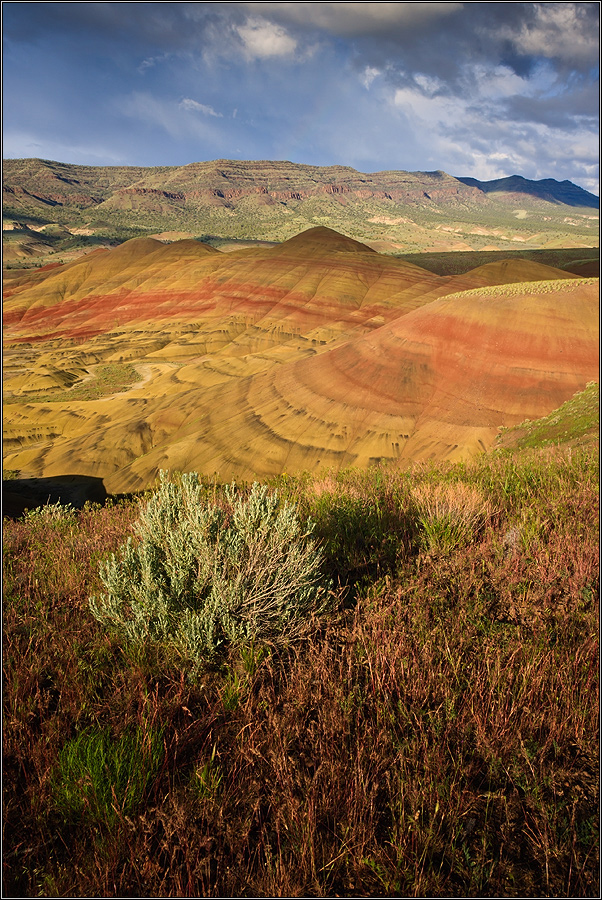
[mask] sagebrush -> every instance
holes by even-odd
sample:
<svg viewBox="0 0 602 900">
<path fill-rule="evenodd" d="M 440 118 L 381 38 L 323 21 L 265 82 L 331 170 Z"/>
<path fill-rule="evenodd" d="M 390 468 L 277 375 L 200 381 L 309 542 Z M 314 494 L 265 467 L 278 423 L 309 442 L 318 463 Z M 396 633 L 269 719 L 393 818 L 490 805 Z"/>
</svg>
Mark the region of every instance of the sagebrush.
<svg viewBox="0 0 602 900">
<path fill-rule="evenodd" d="M 129 538 L 119 554 L 113 554 L 101 567 L 101 579 L 107 592 L 90 599 L 90 607 L 97 620 L 121 633 L 128 643 L 138 648 L 156 641 L 174 649 L 196 664 L 215 655 L 223 645 L 264 640 L 277 644 L 289 641 L 306 632 L 312 617 L 326 610 L 329 600 L 329 585 L 322 573 L 322 553 L 311 536 L 312 522 L 301 523 L 293 504 L 279 502 L 278 495 L 255 483 L 247 496 L 238 493 L 234 485 L 226 486 L 223 501 L 209 500 L 196 473 L 185 474 L 173 481 L 162 471 L 157 489 L 142 511 L 136 527 L 138 541 Z"/>
</svg>

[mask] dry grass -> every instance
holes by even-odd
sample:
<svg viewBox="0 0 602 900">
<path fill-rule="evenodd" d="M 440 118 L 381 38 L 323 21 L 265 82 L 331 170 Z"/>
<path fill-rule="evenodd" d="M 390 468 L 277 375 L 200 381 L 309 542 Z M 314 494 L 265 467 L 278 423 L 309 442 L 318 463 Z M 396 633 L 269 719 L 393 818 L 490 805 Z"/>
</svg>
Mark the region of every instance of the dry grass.
<svg viewBox="0 0 602 900">
<path fill-rule="evenodd" d="M 85 601 L 98 586 L 98 561 L 122 542 L 138 510 L 122 506 L 4 523 L 5 605 L 4 658 L 4 891 L 6 896 L 590 896 L 598 895 L 598 462 L 592 454 L 554 451 L 518 457 L 501 455 L 475 465 L 417 472 L 410 478 L 394 470 L 338 476 L 335 495 L 364 486 L 363 507 L 381 506 L 369 528 L 390 528 L 399 545 L 393 568 L 372 571 L 346 607 L 314 630 L 302 644 L 276 654 L 258 645 L 232 650 L 193 681 L 158 653 L 135 661 L 93 621 Z M 110 755 L 131 735 L 162 736 L 162 754 L 136 775 L 143 789 L 133 804 L 118 783 L 110 818 L 62 813 L 56 783 L 64 785 L 66 750 L 91 733 L 106 735 L 95 743 Z M 437 479 L 451 498 L 478 496 L 496 512 L 473 529 L 471 540 L 440 556 L 424 550 L 405 530 L 417 510 L 409 489 L 429 485 L 423 495 L 435 497 Z M 347 506 L 321 499 L 305 498 L 327 545 L 333 547 L 337 520 L 361 522 L 359 498 L 351 497 Z M 359 547 L 341 543 L 331 560 L 346 559 Z M 290 480 L 288 493 L 304 496 L 303 483 Z M 511 547 L 505 538 L 512 528 L 520 535 Z"/>
<path fill-rule="evenodd" d="M 474 539 L 492 516 L 492 504 L 478 488 L 460 481 L 451 482 L 421 483 L 412 490 L 412 496 L 418 511 L 418 517 L 423 529 L 426 546 L 433 552 L 447 552 Z"/>
</svg>

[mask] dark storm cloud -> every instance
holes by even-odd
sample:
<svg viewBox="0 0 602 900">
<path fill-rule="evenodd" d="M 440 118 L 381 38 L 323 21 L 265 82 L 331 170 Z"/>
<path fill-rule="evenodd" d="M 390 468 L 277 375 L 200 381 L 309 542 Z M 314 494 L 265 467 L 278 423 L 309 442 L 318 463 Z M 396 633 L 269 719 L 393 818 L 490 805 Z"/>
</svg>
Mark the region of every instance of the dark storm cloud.
<svg viewBox="0 0 602 900">
<path fill-rule="evenodd" d="M 543 67 L 548 71 L 552 96 L 525 97 L 518 94 L 504 103 L 505 113 L 522 121 L 526 116 L 555 127 L 569 127 L 576 116 L 598 117 L 599 3 L 247 3 L 248 10 L 307 35 L 327 32 L 333 39 L 352 40 L 354 65 L 378 70 L 390 83 L 400 86 L 412 86 L 419 92 L 425 89 L 421 75 L 435 80 L 438 95 L 463 96 L 467 101 L 478 94 L 483 68 L 503 67 L 527 80 Z"/>
<path fill-rule="evenodd" d="M 587 71 L 598 62 L 599 3 L 446 3 L 246 3 L 241 5 L 270 20 L 290 27 L 352 40 L 358 56 L 369 65 L 390 65 L 393 71 L 407 69 L 454 81 L 466 65 L 482 63 L 507 65 L 521 76 L 528 74 L 538 59 L 546 58 L 559 70 Z"/>
<path fill-rule="evenodd" d="M 595 131 L 598 123 L 599 93 L 596 84 L 585 84 L 552 96 L 537 96 L 529 97 L 517 95 L 507 99 L 503 105 L 506 118 L 517 121 L 542 123 L 554 128 L 569 128 L 578 120 L 583 120 L 589 128 Z"/>
<path fill-rule="evenodd" d="M 546 59 L 558 70 L 588 71 L 598 63 L 599 3 L 236 3 L 125 3 L 5 3 L 4 33 L 11 39 L 25 41 L 61 33 L 71 40 L 107 42 L 114 46 L 124 45 L 139 52 L 199 50 L 221 37 L 226 45 L 249 16 L 285 27 L 300 42 L 326 38 L 350 41 L 359 65 L 386 66 L 391 77 L 404 78 L 406 72 L 418 72 L 444 79 L 450 87 L 460 79 L 466 66 L 481 63 L 505 65 L 524 77 L 540 59 Z"/>
</svg>

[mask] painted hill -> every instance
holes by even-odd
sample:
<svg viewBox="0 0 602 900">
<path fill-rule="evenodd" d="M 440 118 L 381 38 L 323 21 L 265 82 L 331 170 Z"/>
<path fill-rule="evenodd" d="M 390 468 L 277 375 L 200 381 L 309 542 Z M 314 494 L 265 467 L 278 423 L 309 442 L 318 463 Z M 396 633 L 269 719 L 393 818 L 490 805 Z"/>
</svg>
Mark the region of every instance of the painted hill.
<svg viewBox="0 0 602 900">
<path fill-rule="evenodd" d="M 22 274 L 7 284 L 4 312 L 4 465 L 26 477 L 83 476 L 102 479 L 110 493 L 138 489 L 152 482 L 159 468 L 194 469 L 226 479 L 324 467 L 367 466 L 380 459 L 468 458 L 491 446 L 500 428 L 547 414 L 598 377 L 598 283 L 526 260 L 488 263 L 463 275 L 440 276 L 401 259 L 386 256 L 324 226 L 307 230 L 277 247 L 223 253 L 193 240 L 166 244 L 143 237 L 59 267 Z M 114 386 L 88 400 L 87 388 L 102 383 L 108 372 L 118 376 Z"/>
<path fill-rule="evenodd" d="M 229 240 L 282 242 L 311 226 L 327 226 L 386 252 L 509 249 L 525 244 L 530 248 L 557 247 L 592 247 L 598 244 L 598 218 L 593 212 L 598 198 L 567 182 L 531 182 L 518 176 L 503 180 L 501 187 L 439 172 L 388 171 L 366 174 L 346 166 L 316 167 L 284 162 L 219 160 L 172 167 L 91 167 L 36 159 L 4 160 L 4 212 L 6 259 L 13 263 L 34 256 L 48 261 L 54 256 L 137 236 L 150 236 L 172 232 L 208 240 L 219 247 Z"/>
</svg>

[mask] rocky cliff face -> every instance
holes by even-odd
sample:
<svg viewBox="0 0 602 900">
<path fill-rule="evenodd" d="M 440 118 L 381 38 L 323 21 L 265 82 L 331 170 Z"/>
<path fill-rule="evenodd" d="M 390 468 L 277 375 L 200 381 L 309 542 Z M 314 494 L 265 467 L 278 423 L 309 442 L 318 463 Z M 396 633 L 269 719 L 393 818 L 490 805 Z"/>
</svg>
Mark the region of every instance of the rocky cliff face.
<svg viewBox="0 0 602 900">
<path fill-rule="evenodd" d="M 223 161 L 162 168 L 86 167 L 35 160 L 6 160 L 4 164 L 4 189 L 7 201 L 25 203 L 29 200 L 76 208 L 86 207 L 128 196 L 153 196 L 168 201 L 197 203 L 217 197 L 230 204 L 259 194 L 282 203 L 305 200 L 325 195 L 346 200 L 389 200 L 403 204 L 448 204 L 481 205 L 487 203 L 487 193 L 475 183 L 466 183 L 442 172 L 419 172 L 387 171 L 367 175 L 346 167 L 314 167 L 282 162 L 243 162 Z"/>
</svg>

